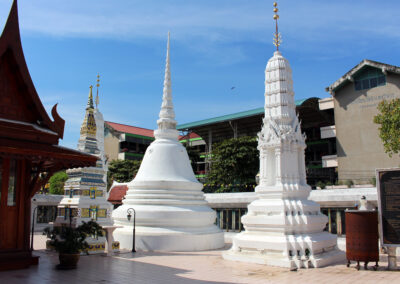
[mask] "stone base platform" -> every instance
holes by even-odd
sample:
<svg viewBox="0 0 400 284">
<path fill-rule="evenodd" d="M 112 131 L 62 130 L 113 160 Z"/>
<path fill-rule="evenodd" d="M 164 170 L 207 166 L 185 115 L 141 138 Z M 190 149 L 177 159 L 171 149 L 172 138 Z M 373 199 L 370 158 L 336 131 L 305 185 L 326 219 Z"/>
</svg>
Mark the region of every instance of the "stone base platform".
<svg viewBox="0 0 400 284">
<path fill-rule="evenodd" d="M 315 256 L 309 258 L 303 257 L 299 258 L 295 257 L 291 258 L 286 256 L 278 255 L 265 255 L 260 252 L 253 252 L 249 251 L 245 252 L 237 252 L 230 250 L 223 253 L 223 258 L 226 260 L 237 261 L 249 263 L 262 264 L 270 266 L 274 266 L 290 268 L 318 268 L 323 267 L 334 264 L 345 263 L 345 254 L 338 250 L 328 252 Z"/>
<path fill-rule="evenodd" d="M 337 247 L 336 236 L 323 232 L 314 234 L 294 235 L 269 235 L 244 232 L 233 237 L 233 245 L 232 249 L 223 253 L 223 258 L 229 260 L 246 262 L 291 268 L 316 268 L 338 263 L 346 260 L 344 252 L 340 251 Z"/>
<path fill-rule="evenodd" d="M 202 233 L 200 232 L 191 232 L 179 230 L 160 230 L 158 231 L 154 228 L 152 228 L 153 233 L 145 232 L 140 232 L 140 228 L 136 228 L 135 243 L 136 250 L 141 251 L 174 251 L 178 252 L 191 251 L 201 251 L 218 249 L 224 247 L 224 241 L 223 232 L 219 230 L 213 230 L 213 228 Z M 114 233 L 114 239 L 119 241 L 121 249 L 132 249 L 132 235 L 133 227 L 125 227 L 116 230 Z"/>
</svg>

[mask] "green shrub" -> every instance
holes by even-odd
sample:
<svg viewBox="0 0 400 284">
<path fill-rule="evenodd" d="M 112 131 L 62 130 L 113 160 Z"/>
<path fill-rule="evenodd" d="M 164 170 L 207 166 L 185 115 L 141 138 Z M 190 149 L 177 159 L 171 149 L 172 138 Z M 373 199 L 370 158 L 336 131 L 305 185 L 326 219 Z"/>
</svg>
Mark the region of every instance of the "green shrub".
<svg viewBox="0 0 400 284">
<path fill-rule="evenodd" d="M 325 189 L 326 186 L 324 182 L 320 181 L 319 180 L 316 184 L 316 186 L 322 189 Z"/>
<path fill-rule="evenodd" d="M 351 188 L 354 184 L 355 183 L 351 180 L 347 180 L 346 179 L 345 184 L 348 188 Z"/>
<path fill-rule="evenodd" d="M 376 186 L 376 177 L 373 177 L 370 179 L 370 183 L 374 186 Z"/>
<path fill-rule="evenodd" d="M 47 236 L 50 240 L 49 245 L 55 248 L 56 251 L 60 253 L 75 254 L 86 251 L 89 246 L 85 239 L 89 235 L 103 236 L 103 229 L 99 224 L 94 221 L 90 221 L 88 222 L 82 222 L 82 224 L 76 228 L 68 227 L 54 227 L 52 230 L 49 226 L 44 230 L 43 234 Z"/>
</svg>

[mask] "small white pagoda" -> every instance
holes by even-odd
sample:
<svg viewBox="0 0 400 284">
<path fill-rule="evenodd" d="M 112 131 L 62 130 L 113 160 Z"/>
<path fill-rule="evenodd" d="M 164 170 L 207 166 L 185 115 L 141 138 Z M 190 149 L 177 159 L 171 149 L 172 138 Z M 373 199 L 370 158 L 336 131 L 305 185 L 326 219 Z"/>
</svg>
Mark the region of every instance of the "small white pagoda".
<svg viewBox="0 0 400 284">
<path fill-rule="evenodd" d="M 155 140 L 147 149 L 137 175 L 128 185 L 128 190 L 122 205 L 112 212 L 115 225 L 124 226 L 115 230 L 114 238 L 120 242 L 121 248 L 132 249 L 133 221 L 127 219 L 128 209 L 133 208 L 136 213 L 136 249 L 151 251 L 155 250 L 164 251 L 195 251 L 215 249 L 224 247 L 224 239 L 222 231 L 214 225 L 216 214 L 208 205 L 202 191 L 202 184 L 197 181 L 193 172 L 186 150 L 178 140 L 179 133 L 176 129 L 175 113 L 173 108 L 171 87 L 169 53 L 169 33 L 168 36 L 166 64 L 162 105 L 157 123 L 159 128 L 154 131 Z"/>
<path fill-rule="evenodd" d="M 260 182 L 256 189 L 258 199 L 248 205 L 248 212 L 241 220 L 246 230 L 233 238 L 233 247 L 222 255 L 225 259 L 292 268 L 320 267 L 344 260 L 344 254 L 337 249 L 337 240 L 336 236 L 323 231 L 328 220 L 321 212 L 318 204 L 308 199 L 311 188 L 306 182 L 304 151 L 306 147 L 305 141 L 295 109 L 292 74 L 289 63 L 279 52 L 280 38 L 277 26 L 278 13 L 277 4 L 273 3 L 276 23 L 276 32 L 274 42 L 277 48 L 273 56 L 268 62 L 265 72 L 265 116 L 262 129 L 258 136 L 258 148 L 260 152 Z"/>
<path fill-rule="evenodd" d="M 113 205 L 107 201 L 107 195 L 105 179 L 106 171 L 104 168 L 104 152 L 99 151 L 96 134 L 98 130 L 96 126 L 95 114 L 93 103 L 92 86 L 90 86 L 89 96 L 84 119 L 81 128 L 78 146 L 79 151 L 95 155 L 99 157 L 96 167 L 78 168 L 66 170 L 69 177 L 64 186 L 65 195 L 58 206 L 58 214 L 53 226 L 79 226 L 83 221 L 87 222 L 93 219 L 102 226 L 112 226 L 112 221 L 111 216 Z M 106 241 L 105 237 L 89 237 L 85 240 L 89 243 L 89 253 L 99 253 L 104 252 L 106 245 Z M 114 242 L 113 249 L 118 251 L 118 242 Z"/>
</svg>

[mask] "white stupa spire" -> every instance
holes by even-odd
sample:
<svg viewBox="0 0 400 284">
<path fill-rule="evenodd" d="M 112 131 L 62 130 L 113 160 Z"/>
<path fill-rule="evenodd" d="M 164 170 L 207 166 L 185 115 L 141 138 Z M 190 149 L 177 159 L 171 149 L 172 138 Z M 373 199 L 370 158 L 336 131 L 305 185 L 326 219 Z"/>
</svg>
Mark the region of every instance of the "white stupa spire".
<svg viewBox="0 0 400 284">
<path fill-rule="evenodd" d="M 168 38 L 165 75 L 161 110 L 157 121 L 158 127 L 154 132 L 155 140 L 148 146 L 136 176 L 128 185 L 128 190 L 122 205 L 112 212 L 116 226 L 122 226 L 114 231 L 114 238 L 120 242 L 121 248 L 132 249 L 132 222 L 126 219 L 127 211 L 132 207 L 135 211 L 135 230 L 136 249 L 144 250 L 173 251 L 194 251 L 216 249 L 224 246 L 224 240 L 222 231 L 214 225 L 216 213 L 209 207 L 202 191 L 203 185 L 197 181 L 194 173 L 185 147 L 178 140 L 178 134 L 172 100 L 169 53 L 170 49 L 169 32 Z"/>
<path fill-rule="evenodd" d="M 177 123 L 175 119 L 175 114 L 172 99 L 171 81 L 170 64 L 170 33 L 168 32 L 167 52 L 166 57 L 166 63 L 164 81 L 162 102 L 161 109 L 159 115 L 159 119 L 157 120 L 158 128 L 154 133 L 156 138 L 161 138 L 178 139 L 178 132 L 176 128 Z"/>
</svg>

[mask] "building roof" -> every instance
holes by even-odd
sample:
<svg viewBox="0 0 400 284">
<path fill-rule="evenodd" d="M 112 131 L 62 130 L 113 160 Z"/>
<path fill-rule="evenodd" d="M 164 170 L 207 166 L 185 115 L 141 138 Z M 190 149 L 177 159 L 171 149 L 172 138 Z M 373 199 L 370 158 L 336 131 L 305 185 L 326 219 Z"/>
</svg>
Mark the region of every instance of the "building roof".
<svg viewBox="0 0 400 284">
<path fill-rule="evenodd" d="M 195 127 L 207 125 L 221 122 L 235 120 L 251 116 L 263 114 L 264 112 L 264 107 L 260 107 L 262 108 L 258 108 L 250 110 L 240 112 L 226 115 L 216 117 L 202 120 L 183 124 L 178 125 L 177 128 L 179 130 L 183 130 Z M 300 100 L 296 100 L 295 102 L 296 106 L 300 106 L 301 104 L 307 100 L 308 99 L 304 99 Z"/>
<path fill-rule="evenodd" d="M 117 123 L 106 121 L 105 120 L 105 125 L 109 126 L 110 127 L 116 131 L 123 133 L 125 133 L 137 135 L 154 138 L 154 131 L 150 129 L 143 128 Z"/>
<path fill-rule="evenodd" d="M 382 70 L 382 73 L 387 74 L 385 73 L 390 72 L 400 74 L 400 67 L 383 63 L 378 62 L 366 59 L 362 61 L 345 74 L 332 84 L 329 86 L 325 88 L 325 90 L 333 95 L 334 95 L 336 90 L 340 88 L 344 84 L 354 81 L 354 78 L 353 78 L 356 74 L 367 66 L 373 67 Z"/>
<path fill-rule="evenodd" d="M 132 126 L 117 123 L 106 121 L 105 120 L 105 124 L 106 124 L 110 127 L 119 132 L 149 137 L 154 138 L 154 131 L 150 129 L 143 128 Z M 193 132 L 190 133 L 186 135 L 180 135 L 178 140 L 187 139 L 189 134 L 189 139 L 193 139 L 202 138 L 197 134 Z"/>
<path fill-rule="evenodd" d="M 109 192 L 108 199 L 107 199 L 110 203 L 115 204 L 122 204 L 122 201 L 125 196 L 128 189 L 127 183 L 116 183 L 116 184 L 112 186 Z"/>
</svg>

